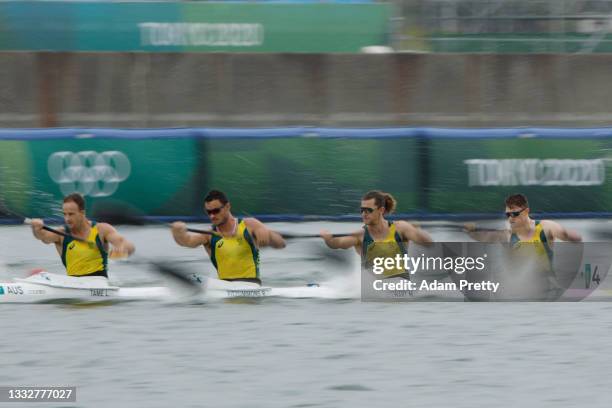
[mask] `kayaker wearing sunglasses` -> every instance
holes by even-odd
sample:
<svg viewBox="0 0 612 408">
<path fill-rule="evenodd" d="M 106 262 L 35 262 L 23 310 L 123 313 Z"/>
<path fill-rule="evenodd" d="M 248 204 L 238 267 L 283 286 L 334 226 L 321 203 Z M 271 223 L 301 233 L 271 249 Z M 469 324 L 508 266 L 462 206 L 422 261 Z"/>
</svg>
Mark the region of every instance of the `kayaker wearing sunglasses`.
<svg viewBox="0 0 612 408">
<path fill-rule="evenodd" d="M 176 222 L 172 224 L 172 233 L 175 240 L 181 246 L 193 248 L 203 245 L 217 271 L 219 279 L 228 281 L 249 282 L 261 284 L 259 265 L 259 249 L 266 246 L 280 249 L 285 247 L 285 242 L 281 235 L 268 229 L 264 224 L 255 218 L 235 218 L 231 212 L 231 204 L 224 193 L 216 190 L 211 190 L 204 199 L 204 208 L 213 226 L 213 234 L 188 233 L 186 224 L 182 222 Z"/>
<path fill-rule="evenodd" d="M 564 289 L 558 280 L 558 274 L 564 271 L 555 271 L 553 264 L 553 242 L 556 240 L 574 242 L 581 242 L 582 238 L 577 232 L 565 228 L 555 221 L 549 220 L 535 220 L 530 217 L 530 208 L 526 196 L 522 194 L 514 194 L 505 199 L 505 215 L 509 224 L 509 229 L 494 231 L 476 231 L 473 225 L 466 225 L 466 230 L 472 238 L 482 242 L 502 242 L 509 243 L 512 248 L 511 256 L 507 261 L 512 274 L 498 277 L 503 280 L 504 299 L 527 300 L 555 300 L 563 293 Z"/>
<path fill-rule="evenodd" d="M 327 231 L 322 231 L 321 236 L 329 248 L 336 249 L 343 249 L 354 248 L 361 257 L 363 267 L 367 269 L 371 268 L 373 260 L 378 257 L 393 258 L 398 254 L 403 256 L 406 252 L 408 242 L 413 241 L 420 244 L 427 244 L 432 242 L 431 237 L 424 231 L 405 221 L 390 221 L 384 218 L 396 209 L 396 201 L 390 194 L 380 191 L 370 191 L 364 195 L 361 201 L 360 211 L 364 227 L 348 236 L 334 237 Z M 394 269 L 385 269 L 384 276 L 390 276 L 402 275 L 406 271 Z"/>
<path fill-rule="evenodd" d="M 514 194 L 506 198 L 505 203 L 505 216 L 509 223 L 510 229 L 495 231 L 478 231 L 473 224 L 466 224 L 466 229 L 471 237 L 479 241 L 486 242 L 509 242 L 514 245 L 518 245 L 527 243 L 537 245 L 541 247 L 551 256 L 552 252 L 550 246 L 556 239 L 564 241 L 575 242 L 582 242 L 582 237 L 577 232 L 565 228 L 555 221 L 549 220 L 535 220 L 530 217 L 530 210 L 528 201 L 526 196 L 522 194 Z"/>
</svg>

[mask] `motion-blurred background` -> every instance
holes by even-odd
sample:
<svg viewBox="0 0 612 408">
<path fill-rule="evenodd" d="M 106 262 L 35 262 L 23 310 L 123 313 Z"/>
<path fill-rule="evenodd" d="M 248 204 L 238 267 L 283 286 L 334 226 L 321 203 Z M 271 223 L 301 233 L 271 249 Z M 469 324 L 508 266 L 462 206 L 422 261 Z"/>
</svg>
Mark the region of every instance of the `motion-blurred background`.
<svg viewBox="0 0 612 408">
<path fill-rule="evenodd" d="M 288 221 L 316 215 L 340 219 L 356 215 L 359 198 L 369 189 L 381 189 L 396 195 L 400 216 L 445 218 L 456 216 L 467 218 L 501 213 L 504 195 L 519 192 L 529 195 L 533 211 L 552 216 L 600 218 L 612 213 L 612 185 L 609 181 L 612 109 L 612 35 L 612 0 L 486 0 L 296 1 L 162 1 L 0 1 L 0 128 L 0 210 L 13 220 L 12 212 L 36 217 L 57 214 L 60 197 L 76 190 L 86 195 L 90 205 L 110 201 L 124 203 L 152 216 L 201 216 L 202 197 L 210 187 L 227 191 L 237 212 Z"/>
</svg>

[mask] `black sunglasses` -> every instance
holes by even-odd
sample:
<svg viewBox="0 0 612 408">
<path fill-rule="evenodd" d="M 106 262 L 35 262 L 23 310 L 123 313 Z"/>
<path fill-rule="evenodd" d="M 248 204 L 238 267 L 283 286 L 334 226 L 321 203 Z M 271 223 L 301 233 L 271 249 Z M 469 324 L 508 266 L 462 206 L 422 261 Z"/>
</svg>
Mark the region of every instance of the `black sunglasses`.
<svg viewBox="0 0 612 408">
<path fill-rule="evenodd" d="M 360 213 L 364 213 L 365 212 L 369 214 L 371 214 L 377 209 L 366 207 L 360 207 Z"/>
<path fill-rule="evenodd" d="M 207 209 L 205 210 L 208 215 L 215 215 L 219 213 L 225 206 L 225 205 L 222 206 L 217 208 L 211 209 Z"/>
<path fill-rule="evenodd" d="M 518 211 L 505 212 L 505 214 L 506 218 L 510 217 L 515 218 L 519 216 L 526 208 L 524 208 Z"/>
</svg>

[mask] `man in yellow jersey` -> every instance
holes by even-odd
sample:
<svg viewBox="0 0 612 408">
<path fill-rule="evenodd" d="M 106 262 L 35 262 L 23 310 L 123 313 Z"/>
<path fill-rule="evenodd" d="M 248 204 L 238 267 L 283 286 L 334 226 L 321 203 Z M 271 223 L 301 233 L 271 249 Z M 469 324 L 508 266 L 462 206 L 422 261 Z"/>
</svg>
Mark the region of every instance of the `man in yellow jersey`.
<svg viewBox="0 0 612 408">
<path fill-rule="evenodd" d="M 350 235 L 341 237 L 333 237 L 328 231 L 324 231 L 320 234 L 329 248 L 336 249 L 343 249 L 354 248 L 361 256 L 362 268 L 371 269 L 374 258 L 383 257 L 395 257 L 399 254 L 403 256 L 407 251 L 406 246 L 409 241 L 413 241 L 419 244 L 430 244 L 432 240 L 428 233 L 405 221 L 398 221 L 392 222 L 385 219 L 385 215 L 391 214 L 396 209 L 396 201 L 390 194 L 379 191 L 370 191 L 362 197 L 360 212 L 364 224 L 363 228 Z M 392 269 L 385 269 L 384 276 L 405 276 L 406 271 L 394 268 Z"/>
<path fill-rule="evenodd" d="M 268 246 L 279 249 L 285 248 L 285 242 L 281 235 L 268 229 L 263 223 L 254 218 L 235 218 L 231 212 L 231 204 L 224 193 L 216 190 L 211 190 L 204 199 L 204 209 L 211 221 L 215 234 L 188 233 L 186 224 L 182 222 L 173 222 L 172 227 L 172 233 L 175 240 L 181 246 L 193 248 L 203 245 L 217 271 L 219 279 L 226 281 L 247 282 L 261 285 L 259 265 L 259 249 Z"/>
<path fill-rule="evenodd" d="M 465 225 L 465 229 L 472 238 L 482 242 L 508 242 L 516 246 L 527 243 L 536 244 L 540 244 L 548 254 L 549 252 L 552 256 L 551 245 L 556 239 L 564 241 L 575 242 L 582 242 L 582 237 L 576 232 L 565 228 L 558 223 L 551 220 L 533 220 L 530 216 L 530 210 L 528 201 L 525 195 L 521 194 L 514 194 L 506 198 L 505 203 L 505 215 L 509 223 L 510 229 L 495 231 L 478 231 L 475 225 L 470 223 Z"/>
<path fill-rule="evenodd" d="M 474 224 L 466 224 L 465 229 L 473 239 L 483 242 L 503 242 L 510 243 L 512 250 L 512 265 L 513 275 L 524 275 L 524 282 L 515 285 L 515 289 L 522 294 L 535 291 L 536 295 L 530 295 L 530 299 L 543 299 L 542 295 L 550 298 L 550 293 L 561 291 L 562 287 L 558 282 L 553 269 L 553 244 L 555 240 L 574 242 L 582 242 L 582 237 L 577 232 L 565 228 L 557 222 L 550 220 L 535 220 L 531 218 L 529 204 L 526 196 L 522 194 L 515 194 L 507 197 L 505 201 L 505 215 L 509 223 L 509 229 L 494 231 L 478 231 Z M 507 276 L 504 286 L 510 291 L 512 283 L 512 276 Z"/>
<path fill-rule="evenodd" d="M 113 246 L 113 253 L 119 256 L 126 256 L 134 253 L 134 245 L 117 232 L 114 227 L 106 223 L 98 223 L 87 219 L 85 211 L 85 200 L 80 194 L 74 193 L 65 197 L 63 201 L 63 211 L 65 225 L 57 230 L 70 235 L 69 237 L 59 235 L 43 229 L 44 223 L 42 219 L 31 219 L 31 225 L 34 236 L 46 244 L 54 244 L 60 256 L 69 276 L 82 277 L 99 276 L 108 277 L 107 264 L 109 249 L 109 244 Z M 83 240 L 83 241 L 76 240 L 71 237 Z"/>
</svg>

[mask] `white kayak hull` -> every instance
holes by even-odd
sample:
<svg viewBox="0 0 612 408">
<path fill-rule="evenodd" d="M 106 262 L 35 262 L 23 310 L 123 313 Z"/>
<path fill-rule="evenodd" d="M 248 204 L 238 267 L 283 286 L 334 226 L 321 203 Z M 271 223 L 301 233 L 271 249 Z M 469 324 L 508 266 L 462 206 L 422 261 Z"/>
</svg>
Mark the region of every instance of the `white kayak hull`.
<svg viewBox="0 0 612 408">
<path fill-rule="evenodd" d="M 107 278 L 77 278 L 54 274 L 43 271 L 24 279 L 16 279 L 12 282 L 0 282 L 0 303 L 71 303 L 110 302 L 144 300 L 159 300 L 172 301 L 185 296 L 179 292 L 166 287 L 118 287 L 109 285 Z M 338 298 L 337 293 L 329 288 L 313 285 L 296 287 L 274 288 L 243 282 L 227 282 L 212 278 L 202 279 L 200 287 L 195 286 L 189 297 L 194 300 L 241 298 L 282 297 L 289 298 Z"/>
<path fill-rule="evenodd" d="M 316 286 L 284 287 L 263 287 L 252 288 L 248 287 L 242 288 L 231 288 L 223 289 L 219 288 L 213 289 L 206 289 L 201 296 L 206 299 L 251 298 L 272 297 L 293 298 L 323 298 L 336 299 L 340 298 L 336 291 L 326 287 L 322 287 Z"/>
<path fill-rule="evenodd" d="M 170 295 L 169 289 L 161 287 L 121 288 L 109 285 L 107 279 L 102 277 L 82 278 L 75 278 L 42 271 L 24 279 L 15 278 L 13 282 L 0 282 L 0 303 L 24 303 L 59 302 L 90 302 L 121 301 L 151 299 L 161 299 Z"/>
</svg>

